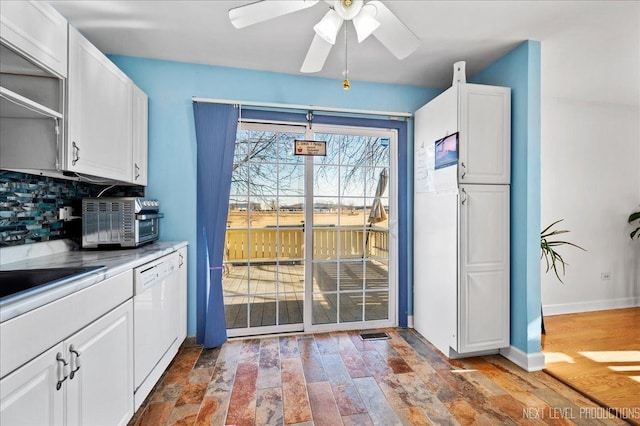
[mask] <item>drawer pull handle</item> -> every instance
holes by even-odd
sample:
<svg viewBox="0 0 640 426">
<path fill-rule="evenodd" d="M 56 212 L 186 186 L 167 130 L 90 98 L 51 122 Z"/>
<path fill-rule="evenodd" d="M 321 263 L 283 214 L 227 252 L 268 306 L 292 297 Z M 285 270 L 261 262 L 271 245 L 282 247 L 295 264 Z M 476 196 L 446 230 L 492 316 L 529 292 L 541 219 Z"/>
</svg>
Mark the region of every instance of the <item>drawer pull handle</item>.
<svg viewBox="0 0 640 426">
<path fill-rule="evenodd" d="M 60 390 L 63 382 L 68 378 L 67 369 L 68 371 L 68 364 L 66 360 L 65 360 L 59 351 L 56 356 L 56 360 L 58 363 L 58 381 L 56 385 L 56 390 Z"/>
<path fill-rule="evenodd" d="M 70 365 L 71 371 L 69 377 L 71 381 L 74 378 L 75 374 L 80 368 L 81 367 L 80 362 L 80 353 L 76 350 L 75 349 L 73 345 L 70 345 L 69 350 L 70 354 L 70 361 L 71 367 Z"/>
</svg>

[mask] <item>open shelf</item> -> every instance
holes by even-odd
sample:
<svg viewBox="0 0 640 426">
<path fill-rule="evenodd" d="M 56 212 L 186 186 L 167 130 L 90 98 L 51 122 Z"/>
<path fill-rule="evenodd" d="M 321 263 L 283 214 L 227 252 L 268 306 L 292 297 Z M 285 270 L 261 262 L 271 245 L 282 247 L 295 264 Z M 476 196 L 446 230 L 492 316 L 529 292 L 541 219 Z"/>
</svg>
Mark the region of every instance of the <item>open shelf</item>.
<svg viewBox="0 0 640 426">
<path fill-rule="evenodd" d="M 0 116 L 3 118 L 39 118 L 48 117 L 61 119 L 64 116 L 60 113 L 16 93 L 4 87 L 0 87 Z"/>
</svg>

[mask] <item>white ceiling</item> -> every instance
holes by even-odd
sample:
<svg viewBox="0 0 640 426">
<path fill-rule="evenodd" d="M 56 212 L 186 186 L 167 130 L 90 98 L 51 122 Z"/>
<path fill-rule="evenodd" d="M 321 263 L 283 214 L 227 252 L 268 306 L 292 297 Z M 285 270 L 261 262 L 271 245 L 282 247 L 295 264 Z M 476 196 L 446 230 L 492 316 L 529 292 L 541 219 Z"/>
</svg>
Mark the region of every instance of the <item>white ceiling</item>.
<svg viewBox="0 0 640 426">
<path fill-rule="evenodd" d="M 466 61 L 467 75 L 471 76 L 528 38 L 542 42 L 542 95 L 588 101 L 640 105 L 640 1 L 418 1 L 384 0 L 385 4 L 423 41 L 418 50 L 406 59 L 398 61 L 372 36 L 359 45 L 354 36 L 348 41 L 350 79 L 445 88 L 451 84 L 452 63 L 462 60 Z M 329 5 L 322 1 L 311 8 L 239 30 L 230 25 L 227 10 L 252 1 L 147 1 L 53 1 L 49 2 L 90 40 L 105 53 L 273 71 L 297 74 L 314 34 L 312 27 L 328 10 Z M 344 44 L 336 42 L 322 72 L 312 75 L 341 79 L 344 68 Z"/>
</svg>

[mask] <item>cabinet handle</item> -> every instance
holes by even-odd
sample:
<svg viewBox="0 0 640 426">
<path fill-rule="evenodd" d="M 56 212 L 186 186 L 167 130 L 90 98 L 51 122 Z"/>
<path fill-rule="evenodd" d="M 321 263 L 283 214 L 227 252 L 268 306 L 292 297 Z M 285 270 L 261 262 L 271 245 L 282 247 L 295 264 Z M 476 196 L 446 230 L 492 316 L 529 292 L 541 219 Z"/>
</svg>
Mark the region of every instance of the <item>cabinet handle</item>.
<svg viewBox="0 0 640 426">
<path fill-rule="evenodd" d="M 181 268 L 184 264 L 184 257 L 180 252 L 179 254 L 179 267 Z"/>
<path fill-rule="evenodd" d="M 462 190 L 461 190 L 464 196 L 464 197 L 461 202 L 462 205 L 465 205 L 466 202 L 468 197 L 465 189 L 463 187 Z"/>
<path fill-rule="evenodd" d="M 69 349 L 70 355 L 70 366 L 71 370 L 69 378 L 71 380 L 74 378 L 75 374 L 80 368 L 80 353 L 76 350 L 75 349 L 73 345 L 70 345 Z"/>
<path fill-rule="evenodd" d="M 56 390 L 60 390 L 63 382 L 68 378 L 67 369 L 68 371 L 68 364 L 66 360 L 65 360 L 59 351 L 56 356 L 56 360 L 58 363 L 58 381 L 56 385 Z"/>
<path fill-rule="evenodd" d="M 466 175 L 467 171 L 466 173 L 466 166 L 464 162 L 461 162 L 461 167 L 464 169 L 462 175 L 461 174 L 461 179 L 464 179 Z"/>
<path fill-rule="evenodd" d="M 72 144 L 73 152 L 73 156 L 72 165 L 74 165 L 74 167 L 79 160 L 80 159 L 79 154 L 80 149 L 79 148 L 75 141 L 73 141 Z"/>
<path fill-rule="evenodd" d="M 140 172 L 139 174 L 140 169 L 138 165 L 136 164 L 138 163 L 134 163 L 135 171 L 135 180 L 137 180 L 140 176 Z"/>
</svg>

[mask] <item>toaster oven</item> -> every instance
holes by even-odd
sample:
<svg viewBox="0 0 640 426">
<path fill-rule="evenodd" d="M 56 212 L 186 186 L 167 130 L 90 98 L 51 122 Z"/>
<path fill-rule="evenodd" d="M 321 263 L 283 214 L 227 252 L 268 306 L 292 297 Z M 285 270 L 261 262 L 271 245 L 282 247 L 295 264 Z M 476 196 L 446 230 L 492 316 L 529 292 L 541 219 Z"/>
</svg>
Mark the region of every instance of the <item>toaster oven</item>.
<svg viewBox="0 0 640 426">
<path fill-rule="evenodd" d="M 136 247 L 157 240 L 159 236 L 159 220 L 164 216 L 159 211 L 159 200 L 137 197 L 113 197 L 111 198 L 86 198 L 82 200 L 82 226 L 83 230 L 82 243 L 82 248 L 115 248 Z"/>
</svg>

